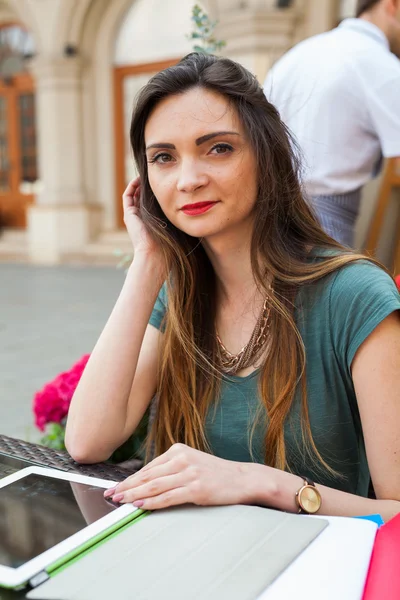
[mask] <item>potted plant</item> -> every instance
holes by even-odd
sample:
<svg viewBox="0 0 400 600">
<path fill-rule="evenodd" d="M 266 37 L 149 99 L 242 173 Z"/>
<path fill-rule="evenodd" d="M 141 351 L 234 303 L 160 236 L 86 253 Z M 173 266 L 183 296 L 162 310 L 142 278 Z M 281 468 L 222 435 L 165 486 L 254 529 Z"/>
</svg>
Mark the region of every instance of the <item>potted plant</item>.
<svg viewBox="0 0 400 600">
<path fill-rule="evenodd" d="M 81 377 L 90 355 L 85 353 L 69 370 L 59 374 L 34 395 L 33 404 L 33 409 L 36 427 L 44 434 L 41 439 L 41 443 L 46 446 L 58 450 L 65 450 L 65 430 L 67 417 L 70 404 L 75 390 Z M 144 453 L 144 444 L 147 433 L 148 414 L 147 411 L 135 432 L 125 443 L 114 452 L 110 460 L 114 462 L 121 462 L 133 458 L 143 459 Z"/>
</svg>

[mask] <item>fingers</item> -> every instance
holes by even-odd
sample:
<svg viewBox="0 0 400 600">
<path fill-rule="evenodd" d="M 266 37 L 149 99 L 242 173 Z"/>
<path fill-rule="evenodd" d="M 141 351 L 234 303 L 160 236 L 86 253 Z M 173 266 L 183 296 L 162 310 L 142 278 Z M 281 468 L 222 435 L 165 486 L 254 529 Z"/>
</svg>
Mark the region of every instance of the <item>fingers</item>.
<svg viewBox="0 0 400 600">
<path fill-rule="evenodd" d="M 180 473 L 158 478 L 142 485 L 128 489 L 123 492 L 115 494 L 112 498 L 112 502 L 117 502 L 122 504 L 127 503 L 135 503 L 139 501 L 143 502 L 166 493 L 175 489 L 183 487 L 184 477 Z"/>
<path fill-rule="evenodd" d="M 140 177 L 136 177 L 136 178 L 130 181 L 125 190 L 122 197 L 123 201 L 123 205 L 124 211 L 128 210 L 130 208 L 134 207 L 139 208 L 140 186 Z"/>
<path fill-rule="evenodd" d="M 191 502 L 188 498 L 188 492 L 185 487 L 181 487 L 169 491 L 159 495 L 142 501 L 137 503 L 137 507 L 146 510 L 156 510 L 179 505 L 185 504 Z"/>
<path fill-rule="evenodd" d="M 170 458 L 167 452 L 157 457 L 136 473 L 130 476 L 123 481 L 112 488 L 107 489 L 104 493 L 104 497 L 108 498 L 116 494 L 121 493 L 130 488 L 141 483 L 147 482 L 158 476 L 165 476 L 165 475 L 177 472 L 177 469 L 171 468 Z"/>
<path fill-rule="evenodd" d="M 179 470 L 172 461 L 162 463 L 158 464 L 149 469 L 142 469 L 133 475 L 129 477 L 120 483 L 114 488 L 116 494 L 125 492 L 126 490 L 137 487 L 150 482 L 156 479 L 175 474 L 179 472 Z M 108 497 L 109 493 L 105 492 Z M 149 467 L 151 463 L 147 466 Z"/>
<path fill-rule="evenodd" d="M 103 495 L 117 503 L 132 503 L 138 507 L 151 510 L 193 501 L 192 496 L 195 491 L 193 479 L 196 475 L 196 470 L 191 468 L 191 460 L 193 452 L 198 452 L 182 444 L 174 444 L 168 451 L 156 458 L 139 471 L 114 487 L 105 491 Z"/>
<path fill-rule="evenodd" d="M 179 452 L 183 453 L 187 451 L 187 450 L 192 451 L 188 447 L 183 444 L 178 443 L 172 445 L 168 450 L 159 456 L 154 459 L 141 469 L 138 473 L 142 473 L 151 469 L 156 466 L 169 462 L 172 458 L 176 457 Z"/>
<path fill-rule="evenodd" d="M 139 471 L 132 476 L 133 477 L 138 474 L 142 474 L 154 468 L 155 467 L 166 464 L 170 461 L 171 458 L 167 451 L 162 454 L 151 461 L 146 465 Z"/>
</svg>

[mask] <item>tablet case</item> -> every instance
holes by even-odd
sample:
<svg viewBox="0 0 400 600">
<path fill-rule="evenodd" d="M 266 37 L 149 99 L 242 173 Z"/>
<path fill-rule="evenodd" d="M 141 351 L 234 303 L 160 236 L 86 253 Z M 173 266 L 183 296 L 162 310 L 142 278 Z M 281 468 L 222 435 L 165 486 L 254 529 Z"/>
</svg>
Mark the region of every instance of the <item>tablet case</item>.
<svg viewBox="0 0 400 600">
<path fill-rule="evenodd" d="M 44 570 L 38 573 L 28 581 L 23 582 L 23 584 L 17 586 L 15 589 L 22 589 L 28 585 L 34 588 L 38 586 L 60 571 L 68 565 L 72 564 L 82 556 L 89 552 L 92 548 L 96 547 L 116 534 L 134 521 L 139 520 L 151 513 L 147 511 L 139 509 L 130 514 L 103 531 L 65 555 L 50 565 Z M 2 600 L 2 589 L 13 589 L 1 584 L 0 589 L 0 600 Z"/>
<path fill-rule="evenodd" d="M 46 581 L 51 577 L 55 575 L 81 558 L 92 550 L 119 533 L 127 526 L 151 513 L 139 509 L 128 515 L 107 529 L 106 529 L 69 553 L 65 555 L 47 567 L 46 570 L 39 573 L 28 582 L 30 586 L 34 588 Z"/>
<path fill-rule="evenodd" d="M 135 521 L 117 534 L 28 594 L 31 600 L 61 598 L 65 600 L 105 600 L 117 596 L 119 600 L 156 600 L 162 599 L 185 600 L 191 599 L 212 600 L 227 598 L 234 600 L 253 600 L 311 543 L 329 523 L 323 519 L 313 519 L 264 508 L 247 506 L 203 507 L 186 506 L 154 512 L 146 519 Z"/>
</svg>

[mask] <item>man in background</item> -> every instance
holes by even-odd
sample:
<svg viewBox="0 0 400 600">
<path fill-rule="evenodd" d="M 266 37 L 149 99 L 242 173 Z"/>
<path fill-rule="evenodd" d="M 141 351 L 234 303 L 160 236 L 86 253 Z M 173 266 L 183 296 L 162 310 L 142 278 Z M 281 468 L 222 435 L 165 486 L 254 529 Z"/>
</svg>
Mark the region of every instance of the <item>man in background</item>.
<svg viewBox="0 0 400 600">
<path fill-rule="evenodd" d="M 362 186 L 380 171 L 382 157 L 400 157 L 400 60 L 400 0 L 358 0 L 356 18 L 346 19 L 334 30 L 305 40 L 290 50 L 276 63 L 268 74 L 264 87 L 267 98 L 278 108 L 282 118 L 297 139 L 305 161 L 304 180 L 306 191 L 323 228 L 336 240 L 353 248 L 355 224 L 359 211 Z"/>
</svg>

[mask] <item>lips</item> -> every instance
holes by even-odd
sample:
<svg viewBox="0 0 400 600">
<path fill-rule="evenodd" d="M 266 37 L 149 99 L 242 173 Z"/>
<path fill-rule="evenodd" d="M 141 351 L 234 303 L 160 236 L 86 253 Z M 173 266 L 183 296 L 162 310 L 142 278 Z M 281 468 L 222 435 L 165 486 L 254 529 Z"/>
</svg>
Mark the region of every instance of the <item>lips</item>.
<svg viewBox="0 0 400 600">
<path fill-rule="evenodd" d="M 183 212 L 188 215 L 193 216 L 205 213 L 218 203 L 216 202 L 198 202 L 200 203 L 190 204 L 186 205 L 181 208 L 182 212 Z"/>
</svg>

